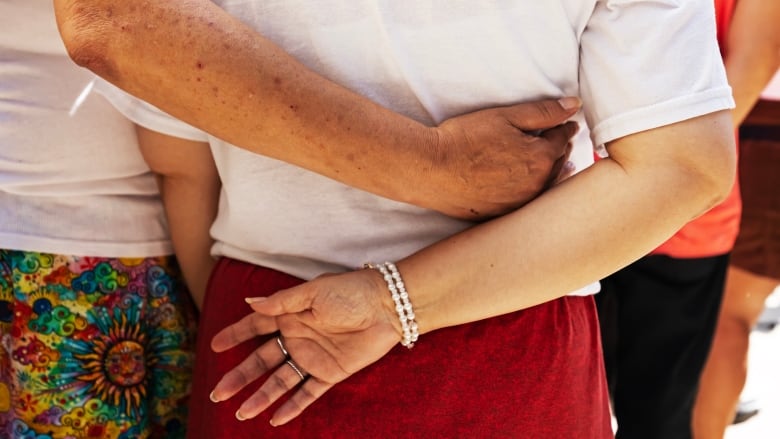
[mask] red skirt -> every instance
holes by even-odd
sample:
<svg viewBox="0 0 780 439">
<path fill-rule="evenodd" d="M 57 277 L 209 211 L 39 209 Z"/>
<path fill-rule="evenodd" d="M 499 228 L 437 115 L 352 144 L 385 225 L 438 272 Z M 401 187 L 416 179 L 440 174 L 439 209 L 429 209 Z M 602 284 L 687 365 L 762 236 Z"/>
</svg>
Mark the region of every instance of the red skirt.
<svg viewBox="0 0 780 439">
<path fill-rule="evenodd" d="M 277 405 L 251 421 L 238 421 L 234 416 L 241 403 L 259 387 L 259 383 L 249 386 L 231 400 L 214 404 L 207 397 L 219 379 L 267 339 L 249 341 L 225 353 L 217 354 L 209 349 L 210 340 L 218 331 L 242 318 L 251 311 L 243 298 L 270 294 L 298 284 L 301 280 L 279 272 L 223 257 L 217 265 L 211 279 L 201 316 L 188 431 L 188 438 L 428 438 L 487 437 L 612 439 L 608 401 L 596 311 L 592 297 L 565 297 L 519 312 L 470 324 L 447 328 L 423 335 L 412 351 L 398 345 L 380 360 L 335 386 L 297 418 L 284 426 L 270 427 L 270 415 Z"/>
</svg>

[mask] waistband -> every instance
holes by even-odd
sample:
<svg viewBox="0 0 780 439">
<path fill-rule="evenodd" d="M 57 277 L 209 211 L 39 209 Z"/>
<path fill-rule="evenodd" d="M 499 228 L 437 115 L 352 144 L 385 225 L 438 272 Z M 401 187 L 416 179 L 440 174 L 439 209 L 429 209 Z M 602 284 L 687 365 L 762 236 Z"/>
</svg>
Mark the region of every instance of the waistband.
<svg viewBox="0 0 780 439">
<path fill-rule="evenodd" d="M 776 126 L 767 126 L 755 125 L 753 126 L 744 126 L 740 127 L 739 134 L 740 138 L 744 140 L 766 140 L 780 142 L 780 125 Z"/>
</svg>

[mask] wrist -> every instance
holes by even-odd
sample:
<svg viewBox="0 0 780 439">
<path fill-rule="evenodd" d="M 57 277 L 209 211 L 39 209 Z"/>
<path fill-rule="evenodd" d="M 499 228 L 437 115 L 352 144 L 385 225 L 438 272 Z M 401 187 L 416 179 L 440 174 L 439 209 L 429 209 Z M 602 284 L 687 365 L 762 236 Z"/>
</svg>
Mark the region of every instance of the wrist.
<svg viewBox="0 0 780 439">
<path fill-rule="evenodd" d="M 400 325 L 400 344 L 407 348 L 411 349 L 417 341 L 419 337 L 418 326 L 410 298 L 400 273 L 395 265 L 389 262 L 374 264 L 366 264 L 366 268 L 370 268 L 380 273 L 386 286 L 385 298 L 389 295 L 392 301 L 382 300 L 386 313 L 395 314 L 397 319 L 390 317 L 390 321 L 396 321 L 393 325 L 397 332 Z"/>
<path fill-rule="evenodd" d="M 451 193 L 461 191 L 453 186 L 453 169 L 448 165 L 451 161 L 449 157 L 453 150 L 453 144 L 446 133 L 439 127 L 421 126 L 419 129 L 415 128 L 411 142 L 405 144 L 410 146 L 401 154 L 408 154 L 408 160 L 397 162 L 404 164 L 397 169 L 402 177 L 404 193 L 404 202 L 436 211 L 449 216 L 468 219 L 474 216 L 461 207 L 451 203 Z"/>
<path fill-rule="evenodd" d="M 439 132 L 437 127 L 430 127 L 417 123 L 406 130 L 409 137 L 405 138 L 398 138 L 394 146 L 396 157 L 395 162 L 398 166 L 394 173 L 396 181 L 402 181 L 404 202 L 425 208 L 440 210 L 441 197 L 436 194 L 441 188 L 436 176 L 440 173 L 442 166 L 442 158 Z"/>
<path fill-rule="evenodd" d="M 374 264 L 366 263 L 363 267 L 365 273 L 369 276 L 371 283 L 371 291 L 375 292 L 385 320 L 388 324 L 392 326 L 395 331 L 398 335 L 399 339 L 403 337 L 403 331 L 395 309 L 395 304 L 391 296 L 388 292 L 388 287 L 383 275 L 379 271 L 374 268 Z"/>
</svg>

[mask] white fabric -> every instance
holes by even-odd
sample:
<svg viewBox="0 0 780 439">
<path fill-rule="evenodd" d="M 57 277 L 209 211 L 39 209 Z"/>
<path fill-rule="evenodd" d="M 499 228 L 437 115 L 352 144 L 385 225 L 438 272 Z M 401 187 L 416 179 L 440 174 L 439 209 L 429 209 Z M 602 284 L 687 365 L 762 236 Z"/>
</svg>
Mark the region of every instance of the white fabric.
<svg viewBox="0 0 780 439">
<path fill-rule="evenodd" d="M 66 53 L 56 28 L 51 0 L 5 0 L 0 2 L 0 139 L 0 248 L 68 254 L 110 257 L 143 257 L 171 254 L 172 250 L 155 181 L 139 152 L 132 123 L 118 112 L 100 95 L 89 91 L 94 75 L 72 63 Z"/>
<path fill-rule="evenodd" d="M 534 1 L 396 0 L 388 3 L 369 0 L 272 1 L 221 0 L 217 3 L 276 42 L 314 70 L 394 110 L 431 125 L 448 117 L 482 107 L 577 94 L 585 100 L 584 112 L 574 118 L 590 128 L 596 145 L 622 136 L 734 106 L 716 43 L 711 0 L 584 0 Z M 397 260 L 470 225 L 436 213 L 377 197 L 272 159 L 257 156 L 211 137 L 212 148 L 224 185 L 218 217 L 211 231 L 217 242 L 212 252 L 311 278 L 325 271 L 337 271 L 360 266 L 365 261 Z M 159 114 L 146 113 L 143 106 L 124 100 L 120 105 L 140 123 L 175 136 L 189 129 L 185 124 L 171 132 L 170 122 L 159 124 Z M 585 129 L 575 140 L 575 161 L 579 170 L 591 164 L 593 147 Z M 184 137 L 197 138 L 195 130 Z"/>
</svg>

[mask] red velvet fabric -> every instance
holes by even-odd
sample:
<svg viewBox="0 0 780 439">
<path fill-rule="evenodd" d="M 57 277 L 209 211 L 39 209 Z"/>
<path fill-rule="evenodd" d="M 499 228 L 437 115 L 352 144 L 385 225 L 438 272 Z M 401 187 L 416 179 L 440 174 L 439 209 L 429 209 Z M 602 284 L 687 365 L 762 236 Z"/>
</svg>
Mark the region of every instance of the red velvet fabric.
<svg viewBox="0 0 780 439">
<path fill-rule="evenodd" d="M 303 415 L 285 426 L 270 427 L 268 412 L 250 421 L 238 422 L 234 415 L 239 406 L 260 384 L 253 385 L 231 400 L 214 404 L 207 397 L 222 375 L 244 359 L 262 340 L 250 341 L 226 353 L 214 354 L 208 346 L 214 333 L 250 313 L 244 297 L 267 295 L 302 281 L 284 274 L 233 260 L 221 259 L 213 274 L 201 319 L 188 437 L 195 438 L 491 438 L 495 437 L 604 439 L 612 436 L 596 313 L 592 297 L 566 297 L 513 314 L 424 334 L 412 351 L 399 346 L 382 359 L 336 386 L 306 410 Z"/>
</svg>

